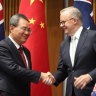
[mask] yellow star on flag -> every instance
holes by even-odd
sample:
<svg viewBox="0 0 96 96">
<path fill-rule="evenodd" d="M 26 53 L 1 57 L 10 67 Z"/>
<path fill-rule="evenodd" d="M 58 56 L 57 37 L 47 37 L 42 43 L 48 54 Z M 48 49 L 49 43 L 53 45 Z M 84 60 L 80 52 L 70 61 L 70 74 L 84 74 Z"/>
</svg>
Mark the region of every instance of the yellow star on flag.
<svg viewBox="0 0 96 96">
<path fill-rule="evenodd" d="M 31 4 L 35 1 L 34 0 L 30 0 L 30 5 L 33 5 Z"/>
<path fill-rule="evenodd" d="M 41 22 L 40 24 L 41 28 L 44 28 L 44 23 Z"/>
<path fill-rule="evenodd" d="M 31 22 L 33 25 L 36 20 L 34 20 L 33 18 L 29 20 L 31 25 Z"/>
<path fill-rule="evenodd" d="M 39 1 L 43 3 L 43 0 L 39 0 Z"/>
</svg>

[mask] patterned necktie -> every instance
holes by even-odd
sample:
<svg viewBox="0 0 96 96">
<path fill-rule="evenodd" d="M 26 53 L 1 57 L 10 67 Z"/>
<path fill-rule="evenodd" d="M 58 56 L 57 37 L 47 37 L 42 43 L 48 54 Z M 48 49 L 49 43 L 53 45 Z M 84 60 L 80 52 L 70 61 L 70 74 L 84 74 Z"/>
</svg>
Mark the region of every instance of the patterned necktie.
<svg viewBox="0 0 96 96">
<path fill-rule="evenodd" d="M 27 64 L 23 51 L 22 47 L 21 47 L 17 50 L 19 50 L 21 56 L 26 67 L 27 69 Z"/>
</svg>

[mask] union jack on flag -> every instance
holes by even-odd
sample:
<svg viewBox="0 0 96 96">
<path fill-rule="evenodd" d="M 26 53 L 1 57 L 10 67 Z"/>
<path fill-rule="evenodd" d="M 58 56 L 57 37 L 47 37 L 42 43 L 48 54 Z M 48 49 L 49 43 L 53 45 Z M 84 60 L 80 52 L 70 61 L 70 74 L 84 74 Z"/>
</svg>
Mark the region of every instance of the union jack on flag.
<svg viewBox="0 0 96 96">
<path fill-rule="evenodd" d="M 83 27 L 88 28 L 86 29 L 96 30 L 96 27 L 94 23 L 93 17 L 92 4 L 92 0 L 74 0 L 74 7 L 78 8 L 81 12 L 82 13 L 83 23 Z"/>
<path fill-rule="evenodd" d="M 4 23 L 3 12 L 2 1 L 3 0 L 0 0 L 0 40 L 1 40 L 5 38 L 4 25 Z"/>
</svg>

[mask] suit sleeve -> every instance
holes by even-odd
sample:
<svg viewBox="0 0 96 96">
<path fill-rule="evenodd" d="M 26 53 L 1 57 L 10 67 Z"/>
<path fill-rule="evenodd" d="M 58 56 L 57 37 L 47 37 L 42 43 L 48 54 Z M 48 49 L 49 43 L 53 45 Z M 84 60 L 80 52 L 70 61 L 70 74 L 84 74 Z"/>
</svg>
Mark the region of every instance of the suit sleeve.
<svg viewBox="0 0 96 96">
<path fill-rule="evenodd" d="M 4 46 L 0 46 L 0 68 L 1 72 L 5 73 L 6 74 L 11 77 L 18 79 L 24 80 L 30 82 L 38 83 L 38 82 L 40 78 L 41 72 L 30 70 L 26 68 L 24 68 L 19 65 L 14 61 L 12 57 L 12 53 L 5 47 Z"/>
<path fill-rule="evenodd" d="M 67 67 L 64 65 L 64 61 L 62 57 L 62 51 L 61 50 L 63 49 L 60 49 L 59 63 L 58 64 L 57 71 L 54 75 L 54 76 L 56 80 L 55 84 L 54 85 L 58 86 L 60 82 L 61 84 L 62 80 L 63 82 L 64 80 L 68 75 L 67 71 Z"/>
<path fill-rule="evenodd" d="M 89 74 L 94 82 L 96 83 L 96 67 L 94 67 L 94 69 L 90 72 L 89 73 Z M 96 33 L 93 38 L 93 48 L 95 55 L 96 53 Z M 96 61 L 93 63 L 96 64 Z"/>
</svg>

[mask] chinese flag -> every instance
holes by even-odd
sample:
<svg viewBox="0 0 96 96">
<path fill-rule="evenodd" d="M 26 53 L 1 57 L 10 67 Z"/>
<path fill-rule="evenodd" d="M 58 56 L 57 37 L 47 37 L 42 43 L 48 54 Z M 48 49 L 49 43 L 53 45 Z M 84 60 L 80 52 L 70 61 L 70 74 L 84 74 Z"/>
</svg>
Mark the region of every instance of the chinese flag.
<svg viewBox="0 0 96 96">
<path fill-rule="evenodd" d="M 44 0 L 21 0 L 20 6 L 19 9 L 19 13 L 23 14 L 27 16 L 30 22 L 30 27 L 31 25 L 32 32 L 26 43 L 24 45 L 29 49 L 31 53 L 32 69 L 35 70 L 42 72 L 46 72 L 49 71 L 49 67 L 48 52 L 48 48 L 47 35 L 46 28 L 45 19 L 45 15 Z M 31 96 L 52 96 L 51 89 L 51 87 L 44 84 L 40 82 L 37 84 L 33 84 L 32 82 L 31 87 Z"/>
</svg>

